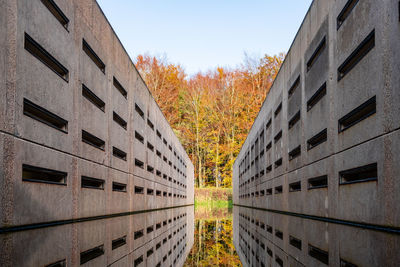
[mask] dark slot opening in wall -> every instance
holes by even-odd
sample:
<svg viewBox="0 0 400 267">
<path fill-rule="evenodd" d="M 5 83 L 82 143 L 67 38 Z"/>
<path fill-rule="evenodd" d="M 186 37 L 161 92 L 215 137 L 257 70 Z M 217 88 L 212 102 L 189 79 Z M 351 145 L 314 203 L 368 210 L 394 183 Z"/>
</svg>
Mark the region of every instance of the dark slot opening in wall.
<svg viewBox="0 0 400 267">
<path fill-rule="evenodd" d="M 264 139 L 264 130 L 262 130 L 259 136 L 261 141 L 265 140 Z"/>
<path fill-rule="evenodd" d="M 279 230 L 276 229 L 275 232 L 275 236 L 279 238 L 279 239 L 283 239 L 283 232 Z"/>
<path fill-rule="evenodd" d="M 143 256 L 142 256 L 138 257 L 138 258 L 134 260 L 134 267 L 139 266 L 139 263 L 140 265 L 143 261 Z"/>
<path fill-rule="evenodd" d="M 264 190 L 260 190 L 260 196 L 264 196 L 265 195 L 265 191 Z"/>
<path fill-rule="evenodd" d="M 144 140 L 143 136 L 136 131 L 135 132 L 135 138 L 139 141 L 144 144 Z"/>
<path fill-rule="evenodd" d="M 338 123 L 339 123 L 339 128 L 338 126 L 339 133 L 344 131 L 365 119 L 372 115 L 376 113 L 376 96 L 374 96 L 341 118 Z"/>
<path fill-rule="evenodd" d="M 138 168 L 144 169 L 144 163 L 138 159 L 135 158 L 135 166 L 140 167 Z"/>
<path fill-rule="evenodd" d="M 327 141 L 327 129 L 325 129 L 323 130 L 314 136 L 310 138 L 307 142 L 307 150 L 310 150 L 315 147 L 321 144 L 322 143 Z"/>
<path fill-rule="evenodd" d="M 82 96 L 83 96 L 98 108 L 102 111 L 104 112 L 105 110 L 105 103 L 86 86 L 83 83 L 82 85 Z"/>
<path fill-rule="evenodd" d="M 126 236 L 125 236 L 112 240 L 112 250 L 114 250 L 126 244 Z"/>
<path fill-rule="evenodd" d="M 308 254 L 312 257 L 318 260 L 323 263 L 328 265 L 329 263 L 329 256 L 328 252 L 320 249 L 309 244 L 308 247 Z"/>
<path fill-rule="evenodd" d="M 151 173 L 154 173 L 154 168 L 152 166 L 148 165 L 147 166 L 147 171 Z"/>
<path fill-rule="evenodd" d="M 271 149 L 272 145 L 272 142 L 269 142 L 266 147 L 266 152 L 270 150 L 268 149 Z"/>
<path fill-rule="evenodd" d="M 100 246 L 90 249 L 80 253 L 80 263 L 81 265 L 104 254 L 104 247 L 105 246 L 101 245 Z"/>
<path fill-rule="evenodd" d="M 272 119 L 269 119 L 269 120 L 265 126 L 265 130 L 269 130 L 267 129 L 271 126 L 272 122 Z"/>
<path fill-rule="evenodd" d="M 294 237 L 290 235 L 289 237 L 289 241 L 290 245 L 294 246 L 295 247 L 300 250 L 301 250 L 302 245 L 302 241 L 301 240 Z"/>
<path fill-rule="evenodd" d="M 103 190 L 104 188 L 104 180 L 90 177 L 85 176 L 81 176 L 81 187 L 83 188 L 98 189 Z"/>
<path fill-rule="evenodd" d="M 69 20 L 59 7 L 56 4 L 53 0 L 41 0 L 41 1 L 53 15 L 68 32 L 68 26 Z"/>
<path fill-rule="evenodd" d="M 157 170 L 156 171 L 156 175 L 160 177 L 162 176 L 161 173 L 161 171 Z"/>
<path fill-rule="evenodd" d="M 136 104 L 135 105 L 135 110 L 140 116 L 141 117 L 144 119 L 144 113 L 140 107 Z"/>
<path fill-rule="evenodd" d="M 125 89 L 115 77 L 113 77 L 113 84 L 116 89 L 126 98 L 127 98 L 127 91 Z"/>
<path fill-rule="evenodd" d="M 301 155 L 301 145 L 298 146 L 291 151 L 289 153 L 289 160 L 292 160 Z"/>
<path fill-rule="evenodd" d="M 288 98 L 290 98 L 294 93 L 296 89 L 300 84 L 300 74 L 298 77 L 290 88 L 288 92 Z"/>
<path fill-rule="evenodd" d="M 282 108 L 282 102 L 281 102 L 276 109 L 274 113 L 274 116 L 277 117 L 277 116 L 280 112 Z"/>
<path fill-rule="evenodd" d="M 135 231 L 134 234 L 134 238 L 135 240 L 141 237 L 143 237 L 144 233 L 144 231 L 142 230 L 138 230 L 140 231 Z"/>
<path fill-rule="evenodd" d="M 375 30 L 373 30 L 361 43 L 350 55 L 340 66 L 338 69 L 338 81 L 339 81 L 344 78 L 346 74 L 350 72 L 374 47 L 375 45 Z"/>
<path fill-rule="evenodd" d="M 373 163 L 367 165 L 339 172 L 340 184 L 342 185 L 355 183 L 372 181 L 376 181 L 378 178 L 378 174 L 377 163 Z"/>
<path fill-rule="evenodd" d="M 69 78 L 69 72 L 67 68 L 66 68 L 56 59 L 31 37 L 26 33 L 25 32 L 25 36 L 24 47 L 28 52 L 39 60 L 54 72 L 67 82 L 68 82 Z"/>
<path fill-rule="evenodd" d="M 68 266 L 66 264 L 66 259 L 65 259 L 58 261 L 45 266 L 46 267 L 64 267 Z"/>
<path fill-rule="evenodd" d="M 153 195 L 154 194 L 154 190 L 149 188 L 147 190 L 147 195 Z"/>
<path fill-rule="evenodd" d="M 161 191 L 160 190 L 156 190 L 156 196 L 161 196 Z"/>
<path fill-rule="evenodd" d="M 270 189 L 266 189 L 266 195 L 272 195 L 272 188 L 268 188 Z"/>
<path fill-rule="evenodd" d="M 161 139 L 162 137 L 161 133 L 157 130 L 156 131 L 157 136 Z"/>
<path fill-rule="evenodd" d="M 279 141 L 282 136 L 282 129 L 280 132 L 275 135 L 274 140 L 275 143 Z"/>
<path fill-rule="evenodd" d="M 161 158 L 161 152 L 158 150 L 156 150 L 156 155 Z"/>
<path fill-rule="evenodd" d="M 276 186 L 275 189 L 275 194 L 279 194 L 283 192 L 283 187 L 281 186 Z"/>
<path fill-rule="evenodd" d="M 268 247 L 267 248 L 267 252 L 270 257 L 273 257 L 273 253 L 271 249 Z"/>
<path fill-rule="evenodd" d="M 147 226 L 147 233 L 149 233 L 153 232 L 154 229 L 153 226 L 149 226 L 148 228 Z"/>
<path fill-rule="evenodd" d="M 271 126 L 272 122 L 272 119 L 269 119 L 266 125 L 266 130 L 269 130 L 267 129 Z"/>
<path fill-rule="evenodd" d="M 66 181 L 67 175 L 67 173 L 65 172 L 58 171 L 29 165 L 23 164 L 22 167 L 22 181 L 35 182 L 52 184 L 63 185 L 67 185 Z"/>
<path fill-rule="evenodd" d="M 153 248 L 152 248 L 148 250 L 147 253 L 147 257 L 151 256 L 153 253 Z"/>
<path fill-rule="evenodd" d="M 308 179 L 308 189 L 311 189 L 324 188 L 328 187 L 328 179 L 327 175 L 322 175 L 324 176 L 320 176 Z"/>
<path fill-rule="evenodd" d="M 123 151 L 115 147 L 113 147 L 113 156 L 114 156 L 125 161 L 127 160 L 127 154 Z"/>
<path fill-rule="evenodd" d="M 277 168 L 282 165 L 282 158 L 278 159 L 277 162 L 276 160 L 274 164 L 275 168 Z"/>
<path fill-rule="evenodd" d="M 167 180 L 167 178 L 168 178 L 166 174 L 163 174 L 163 179 Z"/>
<path fill-rule="evenodd" d="M 291 129 L 300 119 L 300 109 L 290 120 L 288 124 L 288 128 Z"/>
<path fill-rule="evenodd" d="M 272 226 L 268 225 L 267 226 L 267 232 L 272 234 L 273 229 Z"/>
<path fill-rule="evenodd" d="M 104 74 L 105 72 L 105 65 L 102 61 L 94 51 L 85 40 L 86 39 L 82 39 L 82 48 L 83 50 L 96 65 Z"/>
<path fill-rule="evenodd" d="M 313 65 L 317 60 L 324 50 L 326 46 L 326 36 L 324 36 L 322 40 L 319 44 L 315 51 L 310 58 L 307 63 L 307 73 L 310 70 Z"/>
<path fill-rule="evenodd" d="M 83 142 L 95 147 L 96 148 L 97 148 L 104 151 L 105 141 L 104 141 L 97 137 L 91 134 L 84 130 L 82 130 L 82 140 Z"/>
<path fill-rule="evenodd" d="M 161 242 L 160 242 L 156 244 L 156 250 L 158 250 L 161 246 Z M 160 225 L 161 225 L 161 224 L 160 223 Z"/>
<path fill-rule="evenodd" d="M 24 98 L 23 103 L 23 111 L 24 115 L 28 116 L 45 124 L 49 126 L 65 133 L 69 132 L 68 131 L 68 121 L 67 121 L 55 114 L 35 104 L 27 99 Z"/>
<path fill-rule="evenodd" d="M 135 186 L 134 189 L 135 194 L 144 194 L 144 187 Z"/>
<path fill-rule="evenodd" d="M 113 120 L 124 129 L 126 130 L 127 128 L 127 122 L 123 119 L 115 112 L 113 112 Z"/>
<path fill-rule="evenodd" d="M 326 94 L 326 81 L 310 98 L 307 102 L 307 111 L 310 111 Z"/>
<path fill-rule="evenodd" d="M 120 183 L 116 182 L 113 182 L 112 185 L 112 189 L 113 191 L 122 192 L 127 192 L 127 185 L 125 184 Z"/>
<path fill-rule="evenodd" d="M 276 262 L 279 266 L 283 266 L 283 260 L 277 256 L 276 257 L 275 262 L 276 260 Z"/>
<path fill-rule="evenodd" d="M 351 12 L 358 2 L 358 0 L 348 0 L 341 12 L 339 14 L 337 18 L 337 30 L 340 28 L 343 23 L 347 18 Z"/>
<path fill-rule="evenodd" d="M 345 260 L 341 259 L 340 260 L 340 267 L 358 267 L 357 265 Z"/>
<path fill-rule="evenodd" d="M 147 122 L 148 126 L 153 130 L 154 130 L 154 125 L 148 118 Z"/>
<path fill-rule="evenodd" d="M 163 197 L 167 197 L 167 192 L 165 191 L 163 191 Z"/>
<path fill-rule="evenodd" d="M 301 191 L 301 183 L 299 180 L 298 182 L 290 183 L 289 186 L 289 192 L 292 192 Z"/>
</svg>

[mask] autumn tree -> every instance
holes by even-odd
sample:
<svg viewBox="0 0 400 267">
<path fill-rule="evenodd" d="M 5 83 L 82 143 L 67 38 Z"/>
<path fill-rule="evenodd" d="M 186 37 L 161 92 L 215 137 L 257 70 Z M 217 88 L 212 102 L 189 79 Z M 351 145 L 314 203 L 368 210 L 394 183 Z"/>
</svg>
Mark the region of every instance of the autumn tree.
<svg viewBox="0 0 400 267">
<path fill-rule="evenodd" d="M 232 179 L 232 169 L 233 163 L 274 80 L 284 59 L 284 54 L 274 56 L 266 55 L 260 59 L 250 57 L 246 55 L 243 63 L 240 67 L 233 69 L 221 68 L 187 77 L 182 67 L 167 62 L 165 58 L 139 55 L 136 60 L 136 65 L 150 90 L 190 157 L 195 167 L 195 186 L 200 187 L 212 186 L 221 187 L 231 187 Z"/>
</svg>

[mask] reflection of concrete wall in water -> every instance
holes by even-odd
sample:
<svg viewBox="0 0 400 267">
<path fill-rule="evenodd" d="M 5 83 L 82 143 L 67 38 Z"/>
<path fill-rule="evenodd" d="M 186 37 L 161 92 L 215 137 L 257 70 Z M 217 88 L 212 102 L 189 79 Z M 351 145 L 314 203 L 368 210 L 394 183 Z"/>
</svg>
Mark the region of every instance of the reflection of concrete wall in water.
<svg viewBox="0 0 400 267">
<path fill-rule="evenodd" d="M 236 249 L 244 266 L 320 266 L 324 264 L 332 266 L 397 266 L 400 259 L 399 251 L 400 247 L 400 236 L 366 229 L 356 229 L 352 226 L 348 226 L 301 218 L 256 209 L 234 206 L 234 241 Z"/>
<path fill-rule="evenodd" d="M 400 226 L 400 185 L 396 178 L 400 173 L 400 143 L 400 89 L 400 55 L 399 51 L 400 31 L 398 1 L 364 1 L 342 0 L 338 1 L 314 0 L 305 18 L 270 91 L 234 164 L 233 178 L 234 204 L 302 215 L 311 215 L 318 219 L 331 218 L 339 222 L 348 221 L 356 222 L 365 228 L 370 224 L 392 231 Z M 317 249 L 329 252 L 329 262 L 336 262 L 340 259 L 335 240 L 335 231 L 327 232 L 316 222 L 316 234 L 321 238 L 314 243 Z M 283 241 L 277 246 L 288 252 L 290 237 L 294 230 L 283 224 L 282 229 Z M 376 251 L 376 258 L 385 262 L 383 255 L 392 255 L 390 246 Z M 354 263 L 362 265 L 366 258 L 353 257 Z M 303 263 L 301 256 L 298 261 Z"/>
<path fill-rule="evenodd" d="M 59 221 L 127 212 L 193 204 L 193 165 L 150 93 L 104 15 L 95 1 L 10 0 L 3 2 L 0 12 L 0 81 L 1 85 L 0 98 L 0 228 L 39 223 Z"/>
<path fill-rule="evenodd" d="M 19 232 L 0 236 L 1 244 L 8 243 L 7 249 L 3 250 L 0 259 L 0 266 L 44 266 L 58 262 L 62 266 L 77 266 L 81 264 L 89 266 L 182 266 L 193 244 L 194 224 L 193 207 L 181 207 L 132 215 L 59 226 Z"/>
</svg>

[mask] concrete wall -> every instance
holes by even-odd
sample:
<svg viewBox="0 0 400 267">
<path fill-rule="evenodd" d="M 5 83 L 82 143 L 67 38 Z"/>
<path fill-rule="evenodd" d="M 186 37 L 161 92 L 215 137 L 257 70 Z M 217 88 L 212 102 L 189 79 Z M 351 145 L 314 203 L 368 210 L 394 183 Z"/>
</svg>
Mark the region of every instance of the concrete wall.
<svg viewBox="0 0 400 267">
<path fill-rule="evenodd" d="M 193 204 L 193 165 L 165 118 L 97 3 L 93 0 L 54 1 L 69 22 L 65 25 L 64 20 L 59 21 L 60 13 L 55 14 L 41 0 L 12 0 L 1 1 L 0 54 L 0 160 L 0 227 L 4 227 L 126 212 Z M 42 168 L 37 175 L 41 180 L 48 169 L 66 174 L 61 183 L 32 182 L 24 179 L 31 175 L 23 172 L 23 165 Z M 102 180 L 100 189 L 84 188 L 82 181 L 85 176 Z M 115 181 L 125 187 L 125 192 L 113 191 Z M 88 140 L 93 143 L 93 138 L 87 138 L 83 131 L 95 136 L 94 142 L 98 146 L 88 145 Z M 143 187 L 143 194 L 135 193 L 135 187 Z M 29 35 L 44 51 L 31 44 Z M 37 106 L 30 109 L 27 100 Z M 84 39 L 90 48 L 85 50 Z"/>
<path fill-rule="evenodd" d="M 400 30 L 398 1 L 376 1 L 372 0 L 358 1 L 341 25 L 338 20 L 348 1 L 314 0 L 296 36 L 278 75 L 233 166 L 234 203 L 242 205 L 351 221 L 393 227 L 400 227 L 400 183 L 396 180 L 399 175 L 400 133 L 399 129 L 400 93 L 399 57 Z M 310 179 L 322 176 L 326 178 L 326 185 L 318 188 L 316 181 Z M 344 172 L 360 168 L 353 172 Z"/>
</svg>

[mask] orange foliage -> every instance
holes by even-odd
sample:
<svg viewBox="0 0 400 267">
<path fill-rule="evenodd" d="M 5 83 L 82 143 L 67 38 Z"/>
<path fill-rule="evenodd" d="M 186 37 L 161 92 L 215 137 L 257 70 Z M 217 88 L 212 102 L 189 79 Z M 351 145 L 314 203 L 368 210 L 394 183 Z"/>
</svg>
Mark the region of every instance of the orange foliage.
<svg viewBox="0 0 400 267">
<path fill-rule="evenodd" d="M 284 54 L 271 57 L 267 55 L 260 59 L 253 59 L 247 56 L 243 64 L 235 69 L 220 68 L 206 73 L 198 73 L 191 77 L 187 77 L 181 66 L 168 63 L 165 59 L 143 55 L 138 55 L 136 65 L 138 69 L 161 109 L 188 153 L 195 167 L 196 186 L 201 187 L 211 186 L 222 187 L 230 187 L 232 180 L 232 165 L 263 102 L 275 78 L 284 59 Z"/>
</svg>

